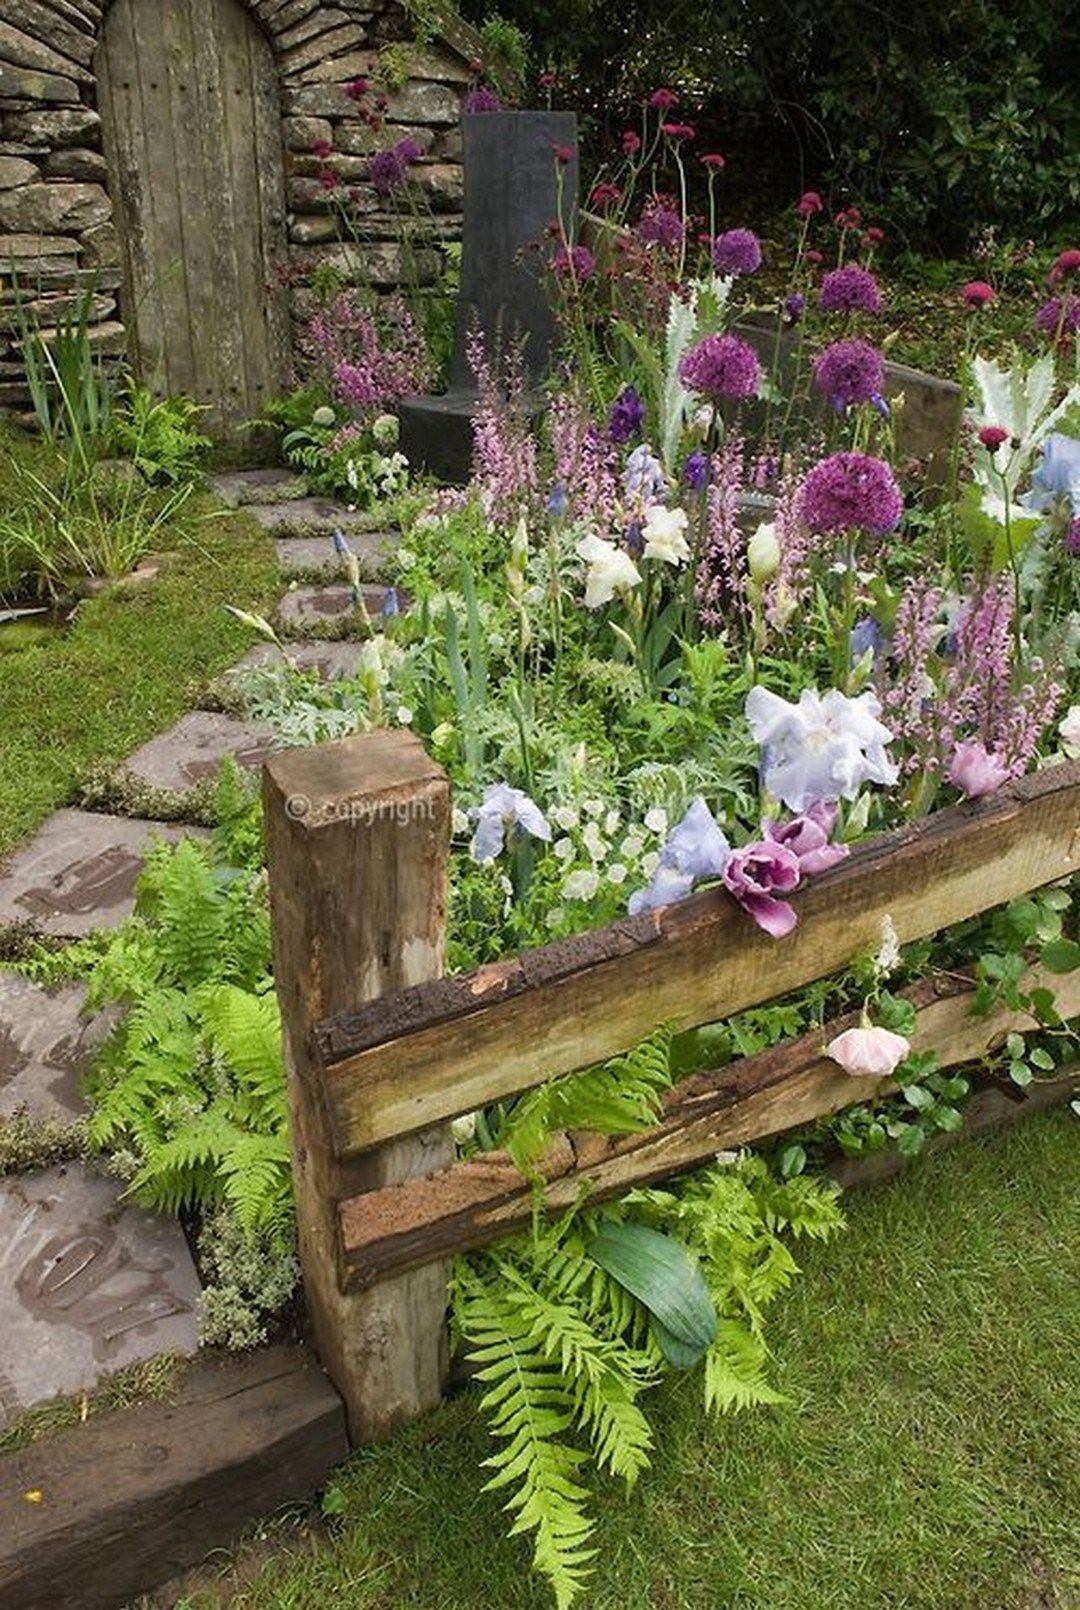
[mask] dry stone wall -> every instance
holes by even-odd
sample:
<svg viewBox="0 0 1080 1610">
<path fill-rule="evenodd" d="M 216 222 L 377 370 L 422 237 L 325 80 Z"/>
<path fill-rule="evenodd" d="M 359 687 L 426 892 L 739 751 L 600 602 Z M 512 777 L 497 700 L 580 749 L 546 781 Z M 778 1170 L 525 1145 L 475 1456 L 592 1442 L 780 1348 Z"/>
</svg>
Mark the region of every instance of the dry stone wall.
<svg viewBox="0 0 1080 1610">
<path fill-rule="evenodd" d="M 415 43 L 415 23 L 400 0 L 241 0 L 270 40 L 278 70 L 287 202 L 287 262 L 280 265 L 293 283 L 321 262 L 350 265 L 349 230 L 343 230 L 340 199 L 347 192 L 353 230 L 362 242 L 365 272 L 374 285 L 388 289 L 406 277 L 432 282 L 439 272 L 441 248 L 460 234 L 462 190 L 460 105 L 475 72 L 480 39 L 449 11 L 439 38 Z M 13 276 L 17 276 L 23 301 L 39 326 L 48 329 L 70 308 L 79 289 L 93 284 L 92 341 L 103 355 L 120 355 L 127 345 L 122 298 L 122 247 L 114 218 L 97 98 L 95 55 L 106 7 L 91 0 L 0 0 L 0 407 L 21 407 L 28 401 L 20 357 Z M 424 152 L 413 173 L 427 216 L 425 239 L 403 246 L 401 218 L 370 185 L 371 153 L 408 135 Z M 372 92 L 362 102 L 350 97 L 347 86 L 359 77 L 371 80 Z"/>
</svg>

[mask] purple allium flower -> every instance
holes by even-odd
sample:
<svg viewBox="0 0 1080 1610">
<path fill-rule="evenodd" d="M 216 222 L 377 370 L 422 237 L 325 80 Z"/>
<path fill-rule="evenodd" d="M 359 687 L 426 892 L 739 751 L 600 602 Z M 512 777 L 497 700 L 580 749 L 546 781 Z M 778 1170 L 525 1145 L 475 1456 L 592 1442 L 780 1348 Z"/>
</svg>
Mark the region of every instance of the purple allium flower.
<svg viewBox="0 0 1080 1610">
<path fill-rule="evenodd" d="M 683 468 L 684 479 L 693 491 L 701 491 L 705 485 L 708 477 L 708 466 L 705 454 L 700 449 L 696 449 L 687 456 Z"/>
<path fill-rule="evenodd" d="M 802 316 L 805 308 L 805 296 L 801 293 L 794 293 L 785 299 L 782 311 L 784 322 L 791 325 L 798 323 Z"/>
<path fill-rule="evenodd" d="M 761 928 L 772 937 L 782 937 L 792 931 L 797 921 L 795 910 L 784 900 L 776 897 L 794 891 L 800 881 L 800 862 L 796 853 L 785 845 L 766 840 L 733 851 L 723 870 L 722 879 L 726 888 Z"/>
<path fill-rule="evenodd" d="M 722 398 L 747 398 L 756 394 L 760 381 L 760 366 L 756 351 L 745 341 L 732 335 L 708 335 L 686 352 L 679 366 L 679 377 L 688 390 L 700 393 L 715 400 Z"/>
<path fill-rule="evenodd" d="M 553 268 L 558 276 L 570 279 L 580 284 L 590 279 L 595 272 L 596 264 L 593 254 L 587 246 L 579 244 L 571 247 L 560 246 L 553 259 Z"/>
<path fill-rule="evenodd" d="M 757 237 L 750 229 L 736 228 L 719 235 L 713 243 L 712 257 L 713 265 L 718 273 L 737 276 L 753 274 L 760 266 L 762 261 L 761 247 Z"/>
<path fill-rule="evenodd" d="M 1075 338 L 1080 329 L 1080 298 L 1074 297 L 1059 298 L 1055 297 L 1044 303 L 1035 314 L 1035 326 L 1051 340 L 1058 340 L 1064 345 Z"/>
<path fill-rule="evenodd" d="M 893 529 L 900 521 L 903 511 L 903 500 L 890 466 L 882 460 L 861 453 L 841 452 L 824 459 L 812 468 L 804 480 L 799 495 L 799 511 L 807 526 L 818 535 L 857 529 L 879 536 Z"/>
<path fill-rule="evenodd" d="M 470 115 L 503 111 L 503 104 L 501 99 L 495 91 L 486 87 L 478 87 L 472 90 L 465 97 L 462 103 L 462 113 Z"/>
<path fill-rule="evenodd" d="M 407 177 L 409 167 L 423 155 L 422 148 L 413 138 L 405 138 L 392 147 L 376 152 L 371 158 L 369 172 L 372 185 L 380 195 L 389 196 L 402 185 Z"/>
<path fill-rule="evenodd" d="M 863 340 L 846 339 L 832 343 L 814 360 L 814 376 L 817 387 L 827 397 L 838 412 L 847 407 L 870 402 L 881 394 L 884 383 L 884 360 L 879 351 Z"/>
<path fill-rule="evenodd" d="M 645 419 L 645 406 L 635 387 L 628 384 L 620 393 L 611 408 L 608 423 L 608 437 L 615 444 L 624 445 L 640 432 Z"/>
<path fill-rule="evenodd" d="M 675 208 L 652 202 L 643 212 L 637 226 L 637 233 L 640 239 L 648 243 L 655 243 L 666 249 L 672 250 L 681 245 L 684 234 L 683 218 Z"/>
<path fill-rule="evenodd" d="M 820 291 L 820 306 L 823 311 L 859 312 L 874 314 L 881 312 L 882 300 L 878 282 L 870 271 L 856 264 L 849 264 L 831 271 L 824 276 Z"/>
</svg>

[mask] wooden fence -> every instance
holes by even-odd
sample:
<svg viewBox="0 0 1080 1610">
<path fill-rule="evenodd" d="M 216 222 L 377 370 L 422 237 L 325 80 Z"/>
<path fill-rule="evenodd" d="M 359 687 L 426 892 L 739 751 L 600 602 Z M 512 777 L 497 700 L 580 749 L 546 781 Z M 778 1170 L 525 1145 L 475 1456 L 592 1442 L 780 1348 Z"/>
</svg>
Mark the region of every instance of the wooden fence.
<svg viewBox="0 0 1080 1610">
<path fill-rule="evenodd" d="M 787 994 L 878 948 L 886 915 L 903 943 L 926 936 L 1080 870 L 1080 762 L 1051 767 L 982 802 L 956 807 L 856 846 L 848 859 L 798 892 L 799 926 L 783 941 L 764 936 L 722 890 L 713 890 L 463 975 L 443 977 L 450 790 L 447 777 L 409 733 L 383 731 L 271 757 L 264 778 L 276 979 L 284 1019 L 301 1262 L 320 1357 L 345 1399 L 354 1440 L 372 1439 L 439 1400 L 447 1369 L 446 1284 L 449 1255 L 490 1241 L 529 1222 L 534 1190 L 503 1153 L 454 1162 L 450 1119 L 631 1048 L 663 1020 L 688 1029 Z M 667 1093 L 661 1122 L 647 1133 L 618 1139 L 576 1134 L 559 1137 L 543 1165 L 545 1205 L 558 1211 L 588 1192 L 594 1201 L 704 1163 L 719 1150 L 761 1139 L 889 1091 L 889 1080 L 853 1080 L 823 1054 L 823 1046 L 850 1018 L 712 1073 L 694 1075 Z M 1031 1021 L 1004 1008 L 975 1019 L 969 980 L 951 976 L 923 981 L 908 992 L 917 1012 L 916 1049 L 934 1049 L 945 1067 L 975 1060 Z M 1063 1016 L 1080 1015 L 1080 971 L 1053 980 Z"/>
</svg>

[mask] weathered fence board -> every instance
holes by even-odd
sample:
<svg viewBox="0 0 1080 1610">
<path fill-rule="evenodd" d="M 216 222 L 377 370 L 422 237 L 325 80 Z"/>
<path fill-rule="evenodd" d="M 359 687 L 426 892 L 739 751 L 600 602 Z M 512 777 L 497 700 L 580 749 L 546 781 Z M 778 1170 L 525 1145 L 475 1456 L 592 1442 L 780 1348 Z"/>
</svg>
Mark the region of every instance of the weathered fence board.
<svg viewBox="0 0 1080 1610">
<path fill-rule="evenodd" d="M 947 810 L 857 846 L 848 860 L 798 892 L 799 927 L 780 943 L 762 934 L 723 891 L 708 891 L 673 906 L 554 944 L 468 975 L 429 982 L 336 1014 L 317 1024 L 312 1050 L 324 1088 L 329 1138 L 342 1158 L 619 1053 L 667 1019 L 682 1029 L 717 1020 L 823 977 L 879 944 L 883 919 L 889 915 L 902 942 L 920 938 L 1080 869 L 1080 761 L 1021 779 L 991 799 Z"/>
<path fill-rule="evenodd" d="M 821 1052 L 828 1040 L 858 1019 L 853 1016 L 712 1073 L 693 1075 L 667 1093 L 662 1122 L 645 1133 L 612 1139 L 591 1135 L 560 1136 L 544 1166 L 543 1206 L 552 1211 L 566 1210 L 583 1196 L 593 1203 L 706 1163 L 720 1150 L 759 1141 L 837 1111 L 857 1101 L 874 1099 L 896 1087 L 891 1080 L 854 1080 Z M 342 1202 L 340 1211 L 345 1260 L 353 1286 L 366 1286 L 401 1268 L 487 1243 L 529 1225 L 535 1206 L 534 1190 L 505 1153 L 492 1153 L 456 1164 L 446 1171 Z M 972 986 L 957 978 L 923 981 L 906 993 L 919 1010 L 913 1048 L 936 1051 L 943 1067 L 974 1061 L 1002 1042 L 1009 1031 L 1035 1027 L 1031 1018 L 1001 1006 L 985 1017 L 971 1016 Z M 1053 980 L 1059 1012 L 1067 1018 L 1080 1014 L 1080 971 Z"/>
</svg>

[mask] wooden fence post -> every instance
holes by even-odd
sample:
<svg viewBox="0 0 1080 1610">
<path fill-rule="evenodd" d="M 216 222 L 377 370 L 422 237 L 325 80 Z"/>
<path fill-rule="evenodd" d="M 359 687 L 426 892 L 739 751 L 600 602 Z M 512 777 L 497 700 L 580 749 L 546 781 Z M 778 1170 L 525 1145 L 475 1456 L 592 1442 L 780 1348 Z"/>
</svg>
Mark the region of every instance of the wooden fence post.
<svg viewBox="0 0 1080 1610">
<path fill-rule="evenodd" d="M 311 1026 L 330 1013 L 353 1008 L 385 993 L 443 973 L 450 796 L 449 779 L 412 734 L 401 731 L 378 732 L 271 756 L 264 769 L 264 803 L 276 988 L 282 1009 L 301 1266 L 319 1357 L 345 1400 L 353 1441 L 371 1441 L 439 1401 L 447 1367 L 447 1263 L 434 1263 L 359 1295 L 342 1292 L 343 1261 L 337 1207 L 340 1199 L 441 1168 L 454 1157 L 449 1125 L 444 1122 L 410 1137 L 377 1147 L 342 1166 L 332 1152 L 320 1073 L 311 1056 Z"/>
</svg>

